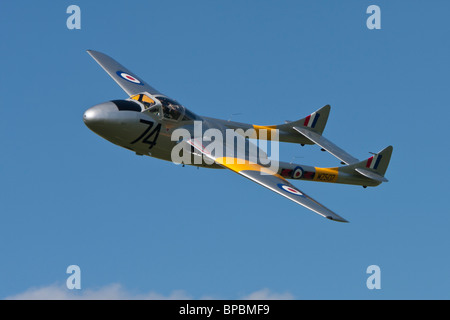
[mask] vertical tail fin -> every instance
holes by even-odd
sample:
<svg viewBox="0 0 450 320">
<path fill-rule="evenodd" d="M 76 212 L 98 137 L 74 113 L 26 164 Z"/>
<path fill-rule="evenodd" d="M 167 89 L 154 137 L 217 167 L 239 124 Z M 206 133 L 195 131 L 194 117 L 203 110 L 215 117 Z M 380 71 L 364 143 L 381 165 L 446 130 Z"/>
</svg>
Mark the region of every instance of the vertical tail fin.
<svg viewBox="0 0 450 320">
<path fill-rule="evenodd" d="M 303 127 L 318 134 L 322 134 L 325 128 L 331 108 L 330 105 L 326 105 L 306 117 L 296 121 L 290 122 L 276 127 L 281 130 L 290 131 L 294 127 Z"/>
<path fill-rule="evenodd" d="M 354 165 L 354 169 L 359 173 L 371 179 L 376 180 L 382 182 L 386 182 L 388 181 L 384 176 L 388 167 L 392 153 L 394 147 L 389 146 L 384 149 L 378 153 L 373 155 L 373 156 Z"/>
</svg>

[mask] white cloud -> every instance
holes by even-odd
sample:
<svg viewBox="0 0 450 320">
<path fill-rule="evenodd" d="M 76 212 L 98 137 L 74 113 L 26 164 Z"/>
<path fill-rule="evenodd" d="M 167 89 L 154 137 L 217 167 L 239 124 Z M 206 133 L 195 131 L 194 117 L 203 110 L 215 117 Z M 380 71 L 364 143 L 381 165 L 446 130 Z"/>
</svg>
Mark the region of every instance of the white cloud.
<svg viewBox="0 0 450 320">
<path fill-rule="evenodd" d="M 116 283 L 95 289 L 69 290 L 63 285 L 51 285 L 39 288 L 32 288 L 22 293 L 5 298 L 8 300 L 186 300 L 193 298 L 181 290 L 176 290 L 167 295 L 160 294 L 152 291 L 144 294 L 135 294 L 131 293 L 122 287 L 122 285 Z"/>
<path fill-rule="evenodd" d="M 121 284 L 114 283 L 95 289 L 68 290 L 65 285 L 55 284 L 43 287 L 35 288 L 31 288 L 22 293 L 6 297 L 7 300 L 191 300 L 195 298 L 181 290 L 173 290 L 170 294 L 166 295 L 151 291 L 147 293 L 132 293 L 125 289 Z M 241 298 L 244 300 L 290 300 L 294 299 L 292 294 L 288 293 L 275 293 L 266 288 L 254 292 Z M 205 296 L 199 299 L 210 300 L 215 300 L 210 296 Z"/>
<path fill-rule="evenodd" d="M 256 291 L 242 298 L 244 300 L 293 300 L 294 298 L 292 294 L 287 292 L 283 293 L 278 293 L 272 292 L 267 288 L 265 288 L 258 291 Z"/>
</svg>

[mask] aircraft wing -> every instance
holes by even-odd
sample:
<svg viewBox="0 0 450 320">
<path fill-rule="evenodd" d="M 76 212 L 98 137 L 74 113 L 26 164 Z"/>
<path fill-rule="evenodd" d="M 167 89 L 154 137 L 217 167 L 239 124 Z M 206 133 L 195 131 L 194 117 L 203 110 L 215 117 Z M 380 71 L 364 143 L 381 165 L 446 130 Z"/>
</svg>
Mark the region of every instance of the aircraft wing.
<svg viewBox="0 0 450 320">
<path fill-rule="evenodd" d="M 244 159 L 225 157 L 216 157 L 196 139 L 194 138 L 187 141 L 188 143 L 204 156 L 214 161 L 221 166 L 231 170 L 289 199 L 315 212 L 320 215 L 329 219 L 341 222 L 349 222 L 318 202 L 301 191 L 282 177 L 268 168 L 254 162 Z"/>
<path fill-rule="evenodd" d="M 306 128 L 298 127 L 293 127 L 293 129 L 300 133 L 307 138 L 327 151 L 346 164 L 354 164 L 359 162 L 360 160 L 352 156 L 342 149 L 321 135 Z"/>
<path fill-rule="evenodd" d="M 113 79 L 126 93 L 130 96 L 143 92 L 147 92 L 151 94 L 162 94 L 146 83 L 129 70 L 107 55 L 100 52 L 95 51 L 91 50 L 86 50 L 92 57 Z"/>
</svg>

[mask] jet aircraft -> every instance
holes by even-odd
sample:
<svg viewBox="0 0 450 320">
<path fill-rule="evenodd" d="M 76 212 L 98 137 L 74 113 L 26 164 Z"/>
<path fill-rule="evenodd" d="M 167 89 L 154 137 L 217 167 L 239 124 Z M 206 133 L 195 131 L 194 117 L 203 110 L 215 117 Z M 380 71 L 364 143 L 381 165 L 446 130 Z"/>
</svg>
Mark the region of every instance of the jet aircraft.
<svg viewBox="0 0 450 320">
<path fill-rule="evenodd" d="M 173 162 L 173 149 L 178 147 L 188 154 L 189 161 L 182 163 L 202 167 L 228 169 L 257 183 L 331 220 L 342 222 L 349 222 L 301 191 L 287 180 L 300 180 L 368 186 L 375 186 L 388 181 L 384 176 L 390 160 L 393 148 L 389 146 L 368 158 L 361 161 L 343 150 L 322 135 L 329 116 L 331 106 L 327 105 L 299 120 L 277 125 L 262 126 L 197 115 L 176 101 L 158 91 L 122 65 L 107 55 L 93 50 L 87 50 L 93 59 L 104 69 L 127 94 L 129 98 L 109 101 L 93 106 L 84 112 L 83 119 L 88 128 L 108 141 L 132 151 L 139 155 L 145 155 Z M 229 141 L 219 141 L 208 138 L 209 129 L 217 129 L 225 138 L 227 129 L 240 133 L 250 133 L 247 138 L 271 140 L 276 137 L 279 141 L 304 145 L 318 145 L 323 151 L 327 151 L 340 160 L 342 165 L 338 167 L 324 168 L 275 160 L 271 161 L 265 152 L 246 139 L 243 147 Z M 176 129 L 183 129 L 190 134 L 182 139 L 173 139 L 172 135 Z M 196 132 L 196 124 L 201 124 L 200 132 Z M 207 147 L 214 144 L 214 148 Z"/>
</svg>

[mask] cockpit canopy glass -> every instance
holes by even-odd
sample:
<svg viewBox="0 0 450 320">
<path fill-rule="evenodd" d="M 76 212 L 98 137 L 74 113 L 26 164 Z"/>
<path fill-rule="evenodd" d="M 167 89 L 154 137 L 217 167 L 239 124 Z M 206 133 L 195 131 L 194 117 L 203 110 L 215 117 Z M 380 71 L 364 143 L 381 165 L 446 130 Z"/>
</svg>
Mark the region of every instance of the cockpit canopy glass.
<svg viewBox="0 0 450 320">
<path fill-rule="evenodd" d="M 157 99 L 161 102 L 162 106 L 163 113 L 163 117 L 167 119 L 173 120 L 177 120 L 181 117 L 184 112 L 184 108 L 177 102 L 174 100 L 164 97 L 157 97 Z"/>
<path fill-rule="evenodd" d="M 144 94 L 139 94 L 132 97 L 130 98 L 132 99 L 140 102 L 143 104 L 144 104 L 145 109 L 149 109 L 151 107 L 155 105 L 155 101 L 146 95 Z"/>
<path fill-rule="evenodd" d="M 198 118 L 195 114 L 185 108 L 178 102 L 169 98 L 162 96 L 156 96 L 155 98 L 160 101 L 161 105 L 155 102 L 156 101 L 145 94 L 139 94 L 130 98 L 140 102 L 143 104 L 146 111 L 155 115 L 158 117 L 162 117 L 169 120 L 178 121 L 184 121 L 197 120 Z"/>
<path fill-rule="evenodd" d="M 198 118 L 196 115 L 184 107 L 176 101 L 166 97 L 162 97 L 158 96 L 159 97 L 155 97 L 160 101 L 162 105 L 163 113 L 164 118 L 172 120 L 179 120 L 184 121 L 197 120 Z"/>
<path fill-rule="evenodd" d="M 197 115 L 193 113 L 189 110 L 186 107 L 185 109 L 185 113 L 183 117 L 182 121 L 197 120 L 199 119 Z"/>
</svg>

